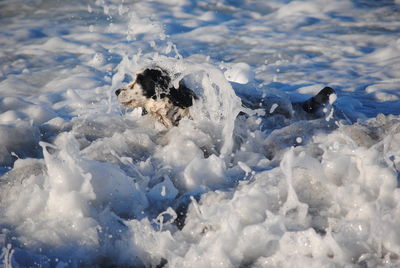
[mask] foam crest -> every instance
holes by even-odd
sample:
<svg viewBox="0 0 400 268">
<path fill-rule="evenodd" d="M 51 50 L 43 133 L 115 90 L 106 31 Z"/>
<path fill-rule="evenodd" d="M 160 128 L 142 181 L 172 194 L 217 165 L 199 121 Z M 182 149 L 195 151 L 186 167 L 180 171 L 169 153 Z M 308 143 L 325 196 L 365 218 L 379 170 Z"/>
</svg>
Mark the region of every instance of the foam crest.
<svg viewBox="0 0 400 268">
<path fill-rule="evenodd" d="M 1 258 L 5 267 L 294 267 L 396 267 L 400 265 L 399 212 L 400 129 L 398 84 L 399 78 L 398 1 L 335 1 L 322 0 L 298 1 L 211 0 L 137 1 L 99 0 L 93 1 L 42 1 L 0 1 L 0 232 Z M 172 76 L 171 86 L 177 87 L 181 80 L 200 97 L 191 108 L 191 118 L 182 119 L 178 126 L 167 129 L 150 115 L 142 115 L 142 109 L 128 110 L 120 107 L 114 91 L 134 79 L 138 72 L 153 65 L 163 68 Z M 301 110 L 302 103 L 325 87 L 332 87 L 338 94 L 331 94 L 321 114 L 309 114 Z"/>
</svg>

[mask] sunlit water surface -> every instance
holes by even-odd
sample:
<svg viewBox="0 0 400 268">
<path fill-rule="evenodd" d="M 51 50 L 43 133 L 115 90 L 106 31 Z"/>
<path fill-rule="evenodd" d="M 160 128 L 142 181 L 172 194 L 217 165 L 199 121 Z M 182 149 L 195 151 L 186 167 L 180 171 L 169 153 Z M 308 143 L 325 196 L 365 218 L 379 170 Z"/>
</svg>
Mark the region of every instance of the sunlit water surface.
<svg viewBox="0 0 400 268">
<path fill-rule="evenodd" d="M 0 235 L 3 267 L 202 267 L 396 267 L 400 265 L 400 194 L 398 186 L 400 161 L 400 2 L 359 0 L 266 1 L 190 0 L 154 1 L 32 1 L 2 0 L 0 6 Z M 179 126 L 168 130 L 149 116 L 142 116 L 140 110 L 127 110 L 120 107 L 114 95 L 115 90 L 135 77 L 137 71 L 154 63 L 178 75 L 202 98 L 192 109 L 193 120 L 183 119 Z M 326 86 L 334 87 L 338 96 L 331 109 L 321 119 L 302 116 L 290 103 L 304 101 Z"/>
</svg>

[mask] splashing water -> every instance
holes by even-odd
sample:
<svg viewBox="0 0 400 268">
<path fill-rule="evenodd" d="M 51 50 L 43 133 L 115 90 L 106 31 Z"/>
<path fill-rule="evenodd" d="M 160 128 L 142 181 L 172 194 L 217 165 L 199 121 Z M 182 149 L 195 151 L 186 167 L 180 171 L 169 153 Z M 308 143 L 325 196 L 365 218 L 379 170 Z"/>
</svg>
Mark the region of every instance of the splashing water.
<svg viewBox="0 0 400 268">
<path fill-rule="evenodd" d="M 3 267 L 99 267 L 104 266 L 161 267 L 394 267 L 400 264 L 399 209 L 400 127 L 399 106 L 400 24 L 398 20 L 399 1 L 336 1 L 334 5 L 325 0 L 300 1 L 134 1 L 130 2 L 115 0 L 53 2 L 47 0 L 28 2 L 20 0 L 0 2 L 0 216 Z M 158 65 L 173 74 L 172 83 L 177 86 L 181 78 L 200 98 L 191 109 L 192 119 L 182 119 L 178 127 L 166 129 L 149 115 L 142 116 L 141 109 L 125 110 L 117 101 L 113 92 L 122 85 L 135 79 L 136 73 L 145 67 Z M 310 98 L 326 85 L 336 89 L 320 119 L 298 112 L 296 104 Z"/>
</svg>

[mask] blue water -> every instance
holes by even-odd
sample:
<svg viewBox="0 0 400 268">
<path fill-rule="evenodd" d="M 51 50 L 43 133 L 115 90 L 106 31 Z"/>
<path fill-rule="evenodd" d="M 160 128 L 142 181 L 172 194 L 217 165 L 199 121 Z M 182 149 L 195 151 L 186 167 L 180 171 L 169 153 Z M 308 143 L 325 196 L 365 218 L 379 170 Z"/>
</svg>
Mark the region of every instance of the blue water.
<svg viewBox="0 0 400 268">
<path fill-rule="evenodd" d="M 2 0 L 0 6 L 0 215 L 3 267 L 99 267 L 103 266 L 154 267 L 161 263 L 169 267 L 356 267 L 396 267 L 400 258 L 400 240 L 397 234 L 400 225 L 398 181 L 400 162 L 400 1 L 345 0 L 273 1 L 183 0 L 161 1 L 49 1 Z M 191 120 L 186 120 L 178 127 L 166 130 L 149 116 L 141 116 L 141 111 L 122 109 L 113 91 L 133 78 L 139 69 L 154 63 L 184 74 L 186 81 L 204 100 Z M 305 118 L 294 114 L 290 103 L 307 100 L 325 86 L 333 87 L 337 93 L 334 118 Z M 235 119 L 241 109 L 237 95 L 259 109 Z"/>
</svg>

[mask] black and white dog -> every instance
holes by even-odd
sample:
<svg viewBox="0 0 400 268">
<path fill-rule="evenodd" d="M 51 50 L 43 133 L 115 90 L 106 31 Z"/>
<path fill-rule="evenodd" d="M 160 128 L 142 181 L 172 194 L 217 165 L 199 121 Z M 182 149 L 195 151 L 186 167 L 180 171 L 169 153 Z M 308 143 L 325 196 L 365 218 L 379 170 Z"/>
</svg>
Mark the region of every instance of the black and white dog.
<svg viewBox="0 0 400 268">
<path fill-rule="evenodd" d="M 156 67 L 154 68 L 148 68 L 137 74 L 136 80 L 119 89 L 115 92 L 120 103 L 124 106 L 130 108 L 142 107 L 144 111 L 157 118 L 165 127 L 170 128 L 177 125 L 183 117 L 190 117 L 189 108 L 193 105 L 193 101 L 199 99 L 191 89 L 187 88 L 182 79 L 179 83 L 179 87 L 177 89 L 171 84 L 172 80 L 169 74 L 161 68 Z"/>
<path fill-rule="evenodd" d="M 120 103 L 127 108 L 134 108 L 141 107 L 146 112 L 158 119 L 165 127 L 170 128 L 178 125 L 179 121 L 184 117 L 191 118 L 189 109 L 198 98 L 196 94 L 184 84 L 183 79 L 179 83 L 179 87 L 175 88 L 172 84 L 172 79 L 168 72 L 157 66 L 152 68 L 147 68 L 136 75 L 136 80 L 117 90 L 115 92 Z M 331 87 L 324 87 L 318 94 L 302 103 L 295 103 L 293 107 L 299 107 L 308 114 L 314 115 L 318 117 L 324 107 L 330 103 L 330 96 L 336 93 Z"/>
</svg>

